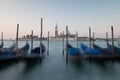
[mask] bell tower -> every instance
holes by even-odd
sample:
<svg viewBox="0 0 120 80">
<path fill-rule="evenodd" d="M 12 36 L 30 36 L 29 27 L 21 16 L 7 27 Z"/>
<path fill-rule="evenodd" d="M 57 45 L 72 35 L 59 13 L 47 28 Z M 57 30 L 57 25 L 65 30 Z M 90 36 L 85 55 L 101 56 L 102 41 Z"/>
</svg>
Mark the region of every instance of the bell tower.
<svg viewBox="0 0 120 80">
<path fill-rule="evenodd" d="M 55 30 L 55 38 L 59 37 L 58 36 L 58 28 L 56 23 Z"/>
</svg>

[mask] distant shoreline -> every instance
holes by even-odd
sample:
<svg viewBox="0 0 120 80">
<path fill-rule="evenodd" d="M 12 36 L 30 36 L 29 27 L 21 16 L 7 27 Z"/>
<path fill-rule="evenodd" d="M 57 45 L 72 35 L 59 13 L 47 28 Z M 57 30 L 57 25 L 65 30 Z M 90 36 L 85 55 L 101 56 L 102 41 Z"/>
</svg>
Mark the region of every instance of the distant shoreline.
<svg viewBox="0 0 120 80">
<path fill-rule="evenodd" d="M 15 39 L 3 39 L 3 41 L 17 41 Z M 31 39 L 18 39 L 19 41 L 31 41 Z M 94 41 L 106 41 L 106 39 L 95 39 Z M 50 40 L 50 41 L 62 41 L 62 39 L 54 39 L 54 40 Z M 120 39 L 115 38 L 114 41 L 120 41 Z M 40 41 L 40 39 L 34 39 L 34 41 Z M 78 40 L 78 41 L 89 41 L 89 40 Z M 75 39 L 74 40 L 69 40 L 69 41 L 77 41 Z M 47 39 L 43 39 L 43 41 L 47 41 Z M 108 41 L 113 41 L 110 39 Z M 0 41 L 1 41 L 1 40 Z M 65 40 L 66 41 L 66 40 Z M 93 40 L 92 41 L 93 41 Z"/>
</svg>

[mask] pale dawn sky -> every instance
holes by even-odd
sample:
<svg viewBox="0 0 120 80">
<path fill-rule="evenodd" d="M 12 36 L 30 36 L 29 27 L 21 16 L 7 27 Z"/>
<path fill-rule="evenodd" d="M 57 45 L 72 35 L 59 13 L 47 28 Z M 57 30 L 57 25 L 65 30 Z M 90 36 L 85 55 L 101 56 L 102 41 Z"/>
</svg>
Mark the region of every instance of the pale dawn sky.
<svg viewBox="0 0 120 80">
<path fill-rule="evenodd" d="M 110 28 L 113 24 L 114 28 L 114 33 L 116 38 L 117 37 L 120 35 L 120 0 L 0 0 L 0 32 L 3 32 L 4 34 L 4 38 L 9 39 L 9 38 L 13 38 L 13 40 L 16 36 L 16 28 L 17 24 L 20 24 L 19 37 L 26 34 L 30 34 L 32 29 L 34 32 L 34 34 L 39 35 L 40 33 L 40 19 L 42 16 L 43 20 L 43 32 L 44 30 L 43 36 L 47 36 L 47 32 L 50 31 L 50 35 L 53 36 L 54 36 L 54 32 L 56 23 L 57 23 L 59 31 L 59 33 L 66 30 L 65 29 L 66 25 L 68 25 L 69 29 L 70 32 L 74 34 L 75 34 L 77 30 L 79 32 L 79 36 L 88 36 L 88 33 L 89 25 L 92 29 L 92 33 L 94 30 L 95 34 L 96 32 L 95 37 L 105 37 L 105 33 L 108 32 L 110 37 L 111 28 Z"/>
</svg>

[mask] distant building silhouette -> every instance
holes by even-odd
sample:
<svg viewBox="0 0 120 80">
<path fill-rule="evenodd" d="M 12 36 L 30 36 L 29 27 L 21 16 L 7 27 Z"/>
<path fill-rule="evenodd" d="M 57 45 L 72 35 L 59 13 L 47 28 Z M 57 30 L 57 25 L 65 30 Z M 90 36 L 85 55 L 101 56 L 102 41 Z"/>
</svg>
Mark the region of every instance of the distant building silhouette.
<svg viewBox="0 0 120 80">
<path fill-rule="evenodd" d="M 52 39 L 50 40 L 62 40 L 63 37 L 66 38 L 66 34 L 63 35 L 63 33 L 59 33 L 61 34 L 57 33 L 59 32 L 57 24 L 56 23 L 55 30 L 55 36 L 50 38 Z M 69 31 L 68 36 L 70 40 L 75 40 L 76 39 L 76 35 L 75 34 L 71 34 Z"/>
<path fill-rule="evenodd" d="M 26 34 L 28 35 L 21 36 L 23 37 L 18 39 L 20 40 L 31 40 L 32 36 L 31 34 Z M 41 39 L 37 36 L 39 35 L 33 35 L 33 39 L 35 40 L 39 40 Z M 42 36 L 42 40 L 47 40 L 47 38 L 43 37 Z"/>
</svg>

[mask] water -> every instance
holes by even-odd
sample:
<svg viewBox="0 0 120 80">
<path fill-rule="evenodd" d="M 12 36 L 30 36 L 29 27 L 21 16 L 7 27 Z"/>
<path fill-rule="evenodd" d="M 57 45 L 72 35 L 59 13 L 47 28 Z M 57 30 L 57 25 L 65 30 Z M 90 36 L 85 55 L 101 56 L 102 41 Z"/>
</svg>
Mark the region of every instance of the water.
<svg viewBox="0 0 120 80">
<path fill-rule="evenodd" d="M 111 61 L 107 62 L 97 63 L 99 62 L 91 62 L 91 63 L 88 61 L 77 62 L 73 62 L 69 60 L 68 64 L 67 65 L 65 60 L 65 56 L 62 55 L 62 42 L 58 41 L 50 41 L 50 52 L 49 56 L 45 55 L 45 57 L 42 62 L 40 62 L 28 64 L 24 61 L 21 61 L 13 63 L 0 64 L 0 80 L 119 80 L 120 78 L 120 61 L 112 63 Z M 14 43 L 14 41 L 5 41 L 4 44 L 7 48 L 8 47 Z M 101 45 L 100 46 L 106 47 L 105 46 L 105 42 L 98 42 L 100 41 L 94 43 Z M 25 43 L 25 41 L 20 41 L 19 43 L 19 47 L 22 47 Z M 37 46 L 39 46 L 39 41 L 35 41 L 34 43 L 34 47 Z M 74 41 L 70 41 L 70 43 L 74 46 L 76 46 L 76 42 Z M 46 43 L 48 42 L 44 41 L 45 46 L 48 44 Z M 86 44 L 88 44 L 88 42 L 83 42 Z M 117 45 L 117 42 L 115 42 L 115 45 Z"/>
</svg>

